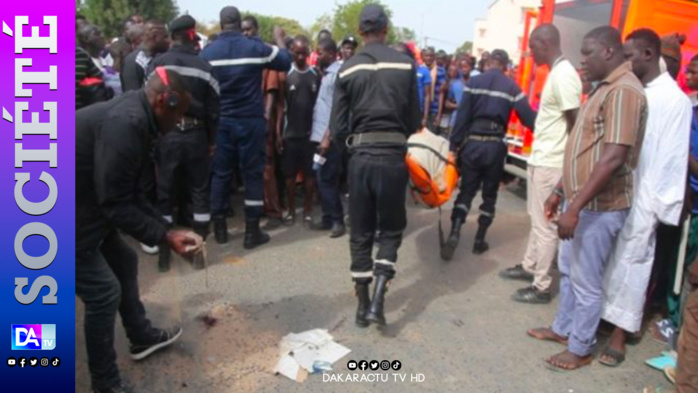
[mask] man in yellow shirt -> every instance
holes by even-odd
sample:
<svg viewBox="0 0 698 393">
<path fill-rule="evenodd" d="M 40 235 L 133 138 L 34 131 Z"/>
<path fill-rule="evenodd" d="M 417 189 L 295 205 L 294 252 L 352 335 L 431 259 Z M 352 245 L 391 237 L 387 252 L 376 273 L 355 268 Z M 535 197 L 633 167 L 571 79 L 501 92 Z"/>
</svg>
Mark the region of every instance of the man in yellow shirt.
<svg viewBox="0 0 698 393">
<path fill-rule="evenodd" d="M 563 158 L 568 133 L 574 124 L 581 99 L 582 85 L 579 75 L 571 63 L 562 56 L 559 31 L 551 24 L 543 24 L 533 31 L 529 46 L 537 66 L 546 65 L 551 69 L 542 92 L 540 107 L 535 126 L 535 137 L 528 165 L 527 209 L 531 219 L 531 229 L 527 248 L 522 263 L 499 272 L 502 278 L 532 281 L 532 285 L 519 290 L 512 296 L 513 300 L 524 303 L 545 304 L 551 301 L 550 287 L 552 280 L 549 270 L 556 255 L 558 243 L 557 226 L 544 217 L 544 203 L 562 177 Z"/>
</svg>

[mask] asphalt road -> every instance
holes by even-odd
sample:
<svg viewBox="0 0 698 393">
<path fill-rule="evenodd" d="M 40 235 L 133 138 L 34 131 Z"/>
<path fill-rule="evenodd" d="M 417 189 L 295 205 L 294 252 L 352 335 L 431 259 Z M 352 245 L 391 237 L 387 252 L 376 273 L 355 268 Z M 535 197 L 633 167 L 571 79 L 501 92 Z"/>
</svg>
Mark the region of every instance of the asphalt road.
<svg viewBox="0 0 698 393">
<path fill-rule="evenodd" d="M 511 186 L 500 193 L 497 216 L 489 234 L 490 252 L 478 257 L 470 253 L 477 217 L 471 216 L 465 226 L 461 245 L 451 263 L 441 261 L 438 254 L 437 213 L 409 204 L 408 225 L 400 251 L 397 276 L 390 288 L 386 302 L 388 326 L 382 330 L 356 328 L 353 321 L 356 303 L 348 271 L 350 265 L 348 238 L 330 239 L 323 233 L 312 232 L 299 226 L 274 230 L 270 244 L 250 252 L 241 249 L 243 225 L 239 215 L 230 221 L 231 242 L 222 247 L 209 240 L 209 269 L 195 272 L 186 262 L 178 258 L 171 273 L 158 274 L 156 258 L 139 252 L 141 295 L 153 323 L 161 327 L 182 321 L 184 334 L 176 344 L 136 364 L 128 356 L 128 342 L 119 321 L 117 327 L 116 344 L 121 375 L 141 392 L 360 392 L 372 391 L 395 392 L 417 391 L 440 392 L 560 392 L 564 393 L 641 392 L 644 386 L 652 384 L 669 387 L 662 374 L 644 365 L 644 359 L 658 355 L 664 347 L 646 336 L 638 346 L 629 347 L 627 361 L 615 370 L 596 363 L 575 372 L 557 373 L 546 369 L 543 359 L 563 349 L 557 344 L 540 342 L 525 336 L 526 328 L 549 325 L 556 310 L 556 301 L 549 305 L 519 305 L 508 298 L 523 283 L 504 281 L 497 276 L 498 270 L 519 263 L 525 248 L 529 227 L 521 188 Z M 347 360 L 400 360 L 401 370 L 377 373 L 391 375 L 386 382 L 324 382 L 322 375 L 311 375 L 301 384 L 271 373 L 278 357 L 277 345 L 284 335 L 316 328 L 329 329 L 335 340 L 353 351 L 334 365 L 333 375 L 348 374 Z M 82 305 L 76 298 L 76 384 L 78 393 L 90 391 L 82 323 Z M 201 321 L 201 315 L 210 315 L 218 321 L 211 327 Z M 394 380 L 393 373 L 406 375 L 405 382 Z M 423 375 L 423 382 L 410 382 L 411 376 L 418 378 Z M 444 223 L 451 211 L 446 209 Z"/>
</svg>

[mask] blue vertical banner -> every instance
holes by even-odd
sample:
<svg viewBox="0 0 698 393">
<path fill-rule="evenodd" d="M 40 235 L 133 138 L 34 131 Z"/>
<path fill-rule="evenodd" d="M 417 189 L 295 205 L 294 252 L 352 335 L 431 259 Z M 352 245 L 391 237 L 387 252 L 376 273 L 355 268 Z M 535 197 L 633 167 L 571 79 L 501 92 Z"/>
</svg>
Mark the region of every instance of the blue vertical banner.
<svg viewBox="0 0 698 393">
<path fill-rule="evenodd" d="M 3 391 L 74 391 L 75 387 L 75 175 L 75 91 L 74 87 L 75 67 L 75 5 L 67 0 L 35 1 L 4 2 L 0 10 L 2 29 L 0 36 L 0 105 L 3 114 L 0 124 L 0 231 L 0 310 L 0 331 L 6 331 L 4 343 L 0 334 L 0 373 Z"/>
</svg>

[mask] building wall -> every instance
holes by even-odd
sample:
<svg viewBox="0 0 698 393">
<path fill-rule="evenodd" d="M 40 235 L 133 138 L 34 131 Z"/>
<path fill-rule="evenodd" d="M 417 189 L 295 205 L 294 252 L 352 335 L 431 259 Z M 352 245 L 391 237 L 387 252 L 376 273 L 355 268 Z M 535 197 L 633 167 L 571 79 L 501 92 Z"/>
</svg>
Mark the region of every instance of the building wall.
<svg viewBox="0 0 698 393">
<path fill-rule="evenodd" d="M 516 63 L 521 54 L 520 48 L 525 22 L 525 10 L 531 8 L 538 8 L 541 4 L 541 0 L 494 0 L 488 11 L 486 18 L 476 20 L 473 44 L 473 54 L 479 58 L 484 51 L 491 51 L 495 49 L 503 49 L 507 51 L 511 59 Z"/>
</svg>

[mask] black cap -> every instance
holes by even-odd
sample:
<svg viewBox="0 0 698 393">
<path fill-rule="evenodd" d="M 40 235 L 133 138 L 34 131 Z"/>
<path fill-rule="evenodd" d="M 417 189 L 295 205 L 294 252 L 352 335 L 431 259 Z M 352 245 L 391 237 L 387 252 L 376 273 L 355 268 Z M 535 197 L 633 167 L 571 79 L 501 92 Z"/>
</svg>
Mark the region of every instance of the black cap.
<svg viewBox="0 0 698 393">
<path fill-rule="evenodd" d="M 365 34 L 366 33 L 378 32 L 388 26 L 388 18 L 382 6 L 375 4 L 368 4 L 362 10 L 359 19 L 359 31 Z"/>
<path fill-rule="evenodd" d="M 489 58 L 492 59 L 500 61 L 503 65 L 508 65 L 509 63 L 509 58 L 508 54 L 505 50 L 499 49 L 494 49 L 496 50 L 492 51 Z"/>
<path fill-rule="evenodd" d="M 186 30 L 195 29 L 196 25 L 195 19 L 189 15 L 182 15 L 169 23 L 168 28 L 171 34 L 180 31 Z"/>
<path fill-rule="evenodd" d="M 354 47 L 355 49 L 358 45 L 358 42 L 356 38 L 354 36 L 350 35 L 344 37 L 340 43 L 340 47 L 344 45 L 345 44 L 352 44 Z"/>
</svg>

